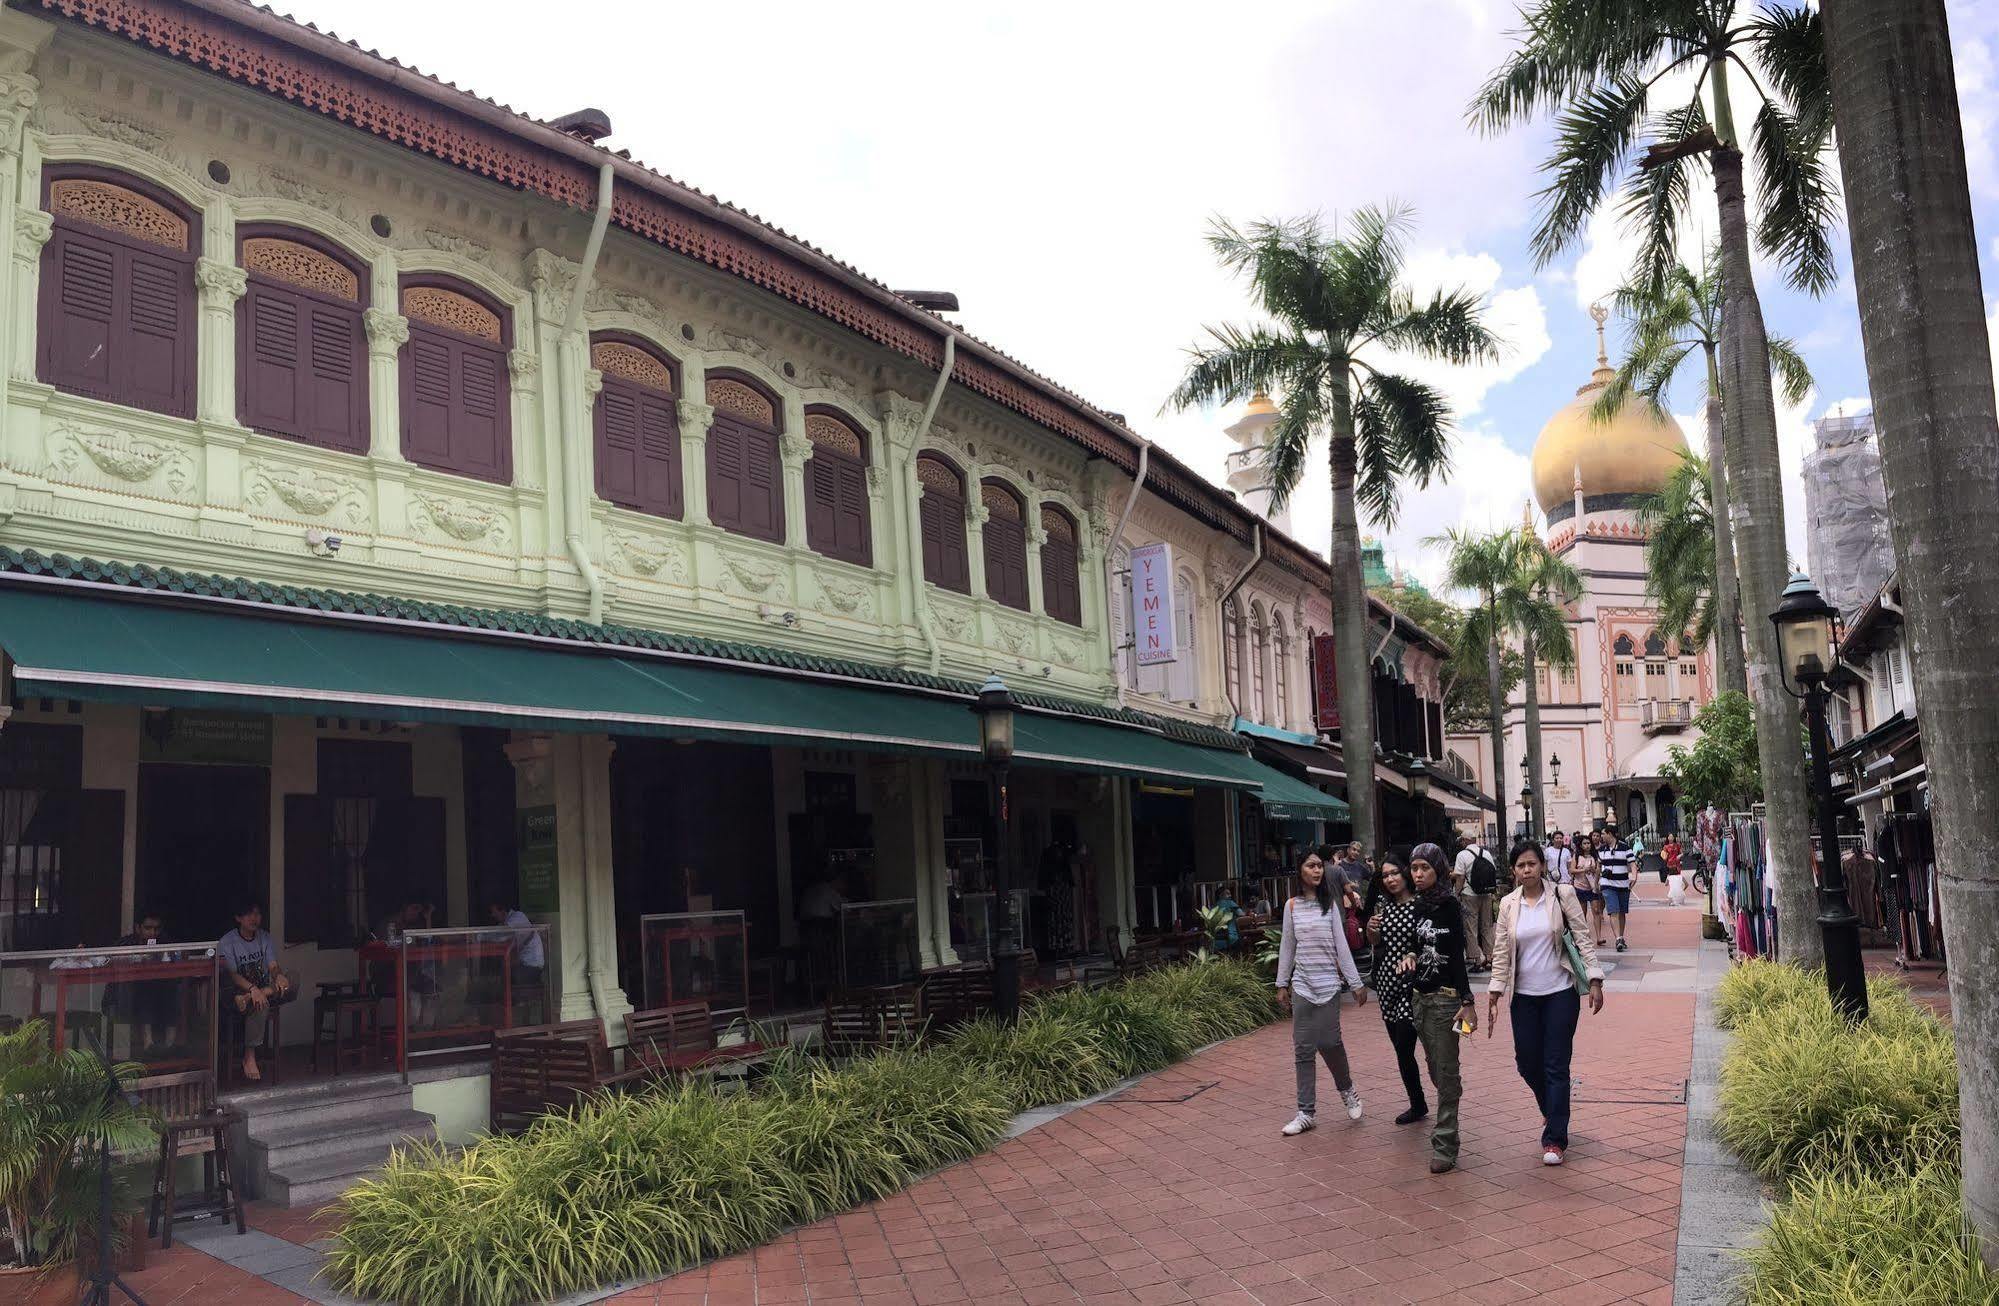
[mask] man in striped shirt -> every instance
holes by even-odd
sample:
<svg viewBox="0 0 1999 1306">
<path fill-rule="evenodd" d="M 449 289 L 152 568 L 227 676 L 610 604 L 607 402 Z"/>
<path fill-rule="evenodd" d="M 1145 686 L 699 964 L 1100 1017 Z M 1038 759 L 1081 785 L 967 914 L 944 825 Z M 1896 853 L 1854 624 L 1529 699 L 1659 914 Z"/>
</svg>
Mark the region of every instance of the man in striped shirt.
<svg viewBox="0 0 1999 1306">
<path fill-rule="evenodd" d="M 1601 882 L 1606 914 L 1613 918 L 1616 932 L 1616 951 L 1623 952 L 1627 947 L 1625 935 L 1632 891 L 1632 852 L 1621 845 L 1613 833 L 1605 832 L 1598 835 Z"/>
</svg>

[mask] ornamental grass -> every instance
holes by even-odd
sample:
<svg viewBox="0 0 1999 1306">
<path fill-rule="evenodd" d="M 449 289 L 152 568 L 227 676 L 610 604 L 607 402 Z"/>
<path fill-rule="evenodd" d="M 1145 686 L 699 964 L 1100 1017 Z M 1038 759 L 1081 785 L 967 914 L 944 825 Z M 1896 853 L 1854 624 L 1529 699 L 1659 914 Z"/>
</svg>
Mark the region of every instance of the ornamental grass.
<svg viewBox="0 0 1999 1306">
<path fill-rule="evenodd" d="M 1999 1275 L 1986 1269 L 1973 1248 L 1961 1237 L 1962 1213 L 1958 1174 L 1954 1167 L 1941 1166 L 1886 1178 L 1807 1177 L 1794 1186 L 1790 1200 L 1778 1208 L 1761 1243 L 1745 1255 L 1747 1273 L 1744 1288 L 1745 1306 L 1999 1306 Z"/>
<path fill-rule="evenodd" d="M 661 1275 L 765 1242 L 786 1229 L 896 1191 L 925 1174 L 995 1146 L 1018 1111 L 1099 1094 L 1130 1075 L 1165 1067 L 1205 1043 L 1249 1032 L 1276 1015 L 1269 981 L 1249 962 L 1230 959 L 1163 970 L 1095 991 L 1071 990 L 1034 999 L 1012 1029 L 982 1018 L 930 1048 L 899 1047 L 835 1067 L 794 1052 L 782 1055 L 752 1091 L 730 1091 L 705 1082 L 602 1097 L 571 1111 L 546 1116 L 518 1136 L 484 1138 L 459 1151 L 431 1144 L 400 1149 L 378 1175 L 352 1189 L 339 1203 L 343 1222 L 325 1271 L 332 1284 L 356 1296 L 417 1306 L 511 1306 Z"/>
</svg>

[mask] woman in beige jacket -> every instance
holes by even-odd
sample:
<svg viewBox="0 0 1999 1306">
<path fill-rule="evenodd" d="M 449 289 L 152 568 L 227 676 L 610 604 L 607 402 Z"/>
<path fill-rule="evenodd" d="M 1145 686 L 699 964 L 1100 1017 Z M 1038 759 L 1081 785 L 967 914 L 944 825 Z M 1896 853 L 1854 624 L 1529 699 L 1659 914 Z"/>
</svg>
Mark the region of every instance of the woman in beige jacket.
<svg viewBox="0 0 1999 1306">
<path fill-rule="evenodd" d="M 1591 1013 L 1600 1012 L 1603 1002 L 1603 972 L 1597 959 L 1587 917 L 1572 887 L 1548 881 L 1542 847 L 1531 840 L 1516 844 L 1509 859 L 1516 888 L 1502 900 L 1497 910 L 1489 987 L 1487 1032 L 1489 1038 L 1502 997 L 1508 999 L 1517 1069 L 1534 1094 L 1545 1121 L 1541 1139 L 1543 1164 L 1562 1165 L 1569 1140 L 1571 1061 L 1581 1002 L 1562 936 L 1566 933 L 1575 944 L 1585 966 Z"/>
</svg>

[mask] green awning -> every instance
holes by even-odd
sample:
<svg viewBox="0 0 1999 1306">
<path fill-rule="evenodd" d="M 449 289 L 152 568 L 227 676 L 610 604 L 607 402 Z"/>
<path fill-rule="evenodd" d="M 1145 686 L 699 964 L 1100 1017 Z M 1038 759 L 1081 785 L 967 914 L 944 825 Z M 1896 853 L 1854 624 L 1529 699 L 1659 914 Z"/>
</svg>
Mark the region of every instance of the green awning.
<svg viewBox="0 0 1999 1306">
<path fill-rule="evenodd" d="M 764 742 L 805 746 L 830 743 L 863 751 L 916 751 L 970 759 L 979 757 L 978 726 L 966 697 L 863 684 L 847 678 L 777 675 L 738 664 L 663 657 L 541 637 L 399 628 L 394 623 L 346 618 L 281 617 L 225 601 L 101 596 L 76 587 L 0 586 L 0 646 L 12 657 L 16 692 L 28 695 L 168 706 L 201 706 L 273 713 Z M 1020 763 L 1251 789 L 1268 782 L 1247 767 L 1284 779 L 1241 754 L 1175 741 L 1152 731 L 1024 711 L 1016 718 L 1017 759 Z"/>
<path fill-rule="evenodd" d="M 1276 819 L 1321 820 L 1343 822 L 1351 820 L 1350 807 L 1343 799 L 1323 792 L 1300 780 L 1247 756 L 1242 756 L 1235 763 L 1246 778 L 1255 782 L 1258 797 L 1267 815 Z"/>
</svg>

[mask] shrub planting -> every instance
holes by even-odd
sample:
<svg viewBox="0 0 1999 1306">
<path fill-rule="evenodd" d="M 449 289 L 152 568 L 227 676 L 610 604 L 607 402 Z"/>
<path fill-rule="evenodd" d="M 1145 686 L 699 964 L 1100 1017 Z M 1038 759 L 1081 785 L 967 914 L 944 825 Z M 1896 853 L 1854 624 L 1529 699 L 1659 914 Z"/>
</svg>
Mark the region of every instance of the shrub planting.
<svg viewBox="0 0 1999 1306">
<path fill-rule="evenodd" d="M 1962 1213 L 1957 1171 L 1940 1166 L 1908 1175 L 1867 1179 L 1808 1177 L 1795 1186 L 1791 1199 L 1777 1210 L 1762 1242 L 1747 1254 L 1746 1304 L 1756 1306 L 1999 1306 L 1999 1275 L 1985 1269 L 1977 1254 L 1960 1237 Z"/>
<path fill-rule="evenodd" d="M 1229 959 L 1159 971 L 1098 991 L 1071 990 L 1033 999 L 1012 1029 L 981 1018 L 931 1048 L 898 1048 L 836 1067 L 787 1052 L 749 1093 L 699 1083 L 603 1097 L 573 1111 L 547 1116 L 517 1137 L 487 1137 L 460 1151 L 425 1145 L 400 1150 L 380 1174 L 350 1191 L 340 1203 L 344 1220 L 326 1269 L 331 1282 L 352 1295 L 419 1306 L 510 1306 L 662 1274 L 767 1241 L 785 1229 L 898 1190 L 924 1174 L 992 1147 L 1018 1111 L 1100 1093 L 1129 1075 L 1162 1068 L 1205 1043 L 1251 1031 L 1276 1014 L 1268 979 L 1248 961 Z"/>
</svg>

